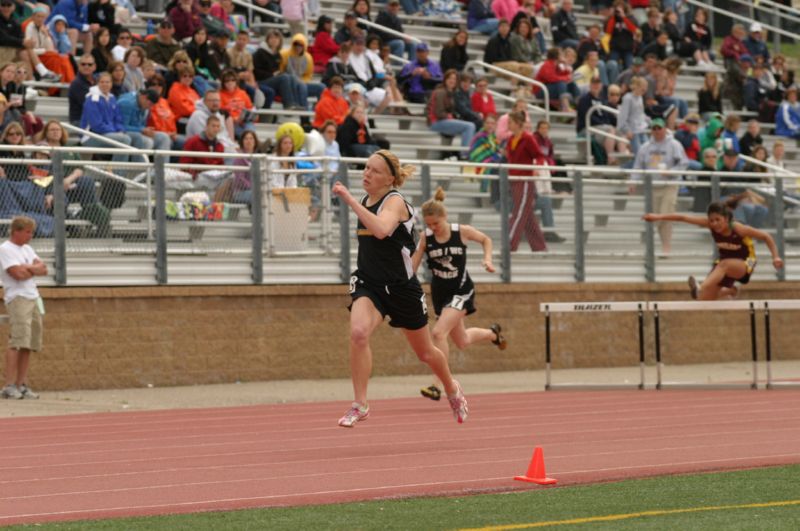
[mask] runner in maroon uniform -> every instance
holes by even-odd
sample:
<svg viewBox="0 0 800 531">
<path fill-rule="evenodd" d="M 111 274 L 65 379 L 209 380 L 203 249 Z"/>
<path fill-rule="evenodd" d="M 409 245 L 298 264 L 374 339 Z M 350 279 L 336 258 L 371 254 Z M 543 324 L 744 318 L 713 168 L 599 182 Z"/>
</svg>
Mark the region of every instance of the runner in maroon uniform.
<svg viewBox="0 0 800 531">
<path fill-rule="evenodd" d="M 688 278 L 692 298 L 703 300 L 715 300 L 734 297 L 739 293 L 734 283 L 747 284 L 756 265 L 756 258 L 753 239 L 764 241 L 772 254 L 774 268 L 779 269 L 783 267 L 783 262 L 778 253 L 774 240 L 768 233 L 734 221 L 732 211 L 736 204 L 716 202 L 709 205 L 706 217 L 677 214 L 646 214 L 643 218 L 647 222 L 662 221 L 677 221 L 701 226 L 710 229 L 720 255 L 706 278 L 699 287 L 693 275 Z"/>
</svg>

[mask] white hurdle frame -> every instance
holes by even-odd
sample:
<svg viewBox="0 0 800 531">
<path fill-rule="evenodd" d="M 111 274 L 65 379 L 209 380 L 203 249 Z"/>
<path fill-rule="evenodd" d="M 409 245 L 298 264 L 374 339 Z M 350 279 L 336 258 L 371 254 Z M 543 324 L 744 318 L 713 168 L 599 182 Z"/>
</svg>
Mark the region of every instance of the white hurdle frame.
<svg viewBox="0 0 800 531">
<path fill-rule="evenodd" d="M 800 310 L 800 300 L 790 300 L 766 300 L 762 302 L 764 314 L 765 336 L 765 346 L 766 372 L 767 376 L 766 385 L 766 389 L 787 388 L 795 388 L 800 387 L 800 382 L 777 382 L 773 381 L 771 363 L 772 359 L 771 344 L 770 310 Z"/>
<path fill-rule="evenodd" d="M 752 389 L 757 389 L 758 376 L 757 363 L 756 310 L 764 306 L 758 301 L 663 301 L 659 302 L 651 302 L 650 306 L 653 313 L 655 336 L 655 349 L 657 369 L 657 377 L 656 390 L 668 387 L 697 388 L 725 388 L 738 389 L 745 387 Z M 660 341 L 660 312 L 668 311 L 709 311 L 719 311 L 749 310 L 750 314 L 752 364 L 753 378 L 749 384 L 717 384 L 681 383 L 675 382 L 665 383 L 662 379 L 663 364 Z"/>
<path fill-rule="evenodd" d="M 596 390 L 629 388 L 633 387 L 643 390 L 645 386 L 644 314 L 648 308 L 648 303 L 643 301 L 623 302 L 580 302 L 558 303 L 540 303 L 540 309 L 545 315 L 545 342 L 546 364 L 546 379 L 545 390 L 568 389 Z M 639 356 L 640 380 L 638 384 L 609 384 L 575 383 L 553 384 L 551 380 L 551 363 L 552 359 L 551 350 L 551 313 L 604 313 L 607 312 L 638 312 L 639 340 Z"/>
</svg>

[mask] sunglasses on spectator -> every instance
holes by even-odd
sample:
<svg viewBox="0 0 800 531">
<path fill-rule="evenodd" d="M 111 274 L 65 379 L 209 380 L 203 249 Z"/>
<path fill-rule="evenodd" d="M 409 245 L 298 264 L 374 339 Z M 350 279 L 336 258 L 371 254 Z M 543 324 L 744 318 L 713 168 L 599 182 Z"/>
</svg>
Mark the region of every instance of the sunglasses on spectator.
<svg viewBox="0 0 800 531">
<path fill-rule="evenodd" d="M 80 66 L 84 66 L 88 67 L 95 66 L 95 63 L 91 62 L 93 63 L 82 62 L 81 64 L 80 62 Z"/>
<path fill-rule="evenodd" d="M 118 38 L 118 40 L 130 40 L 131 38 L 131 36 L 126 36 L 120 35 Z"/>
<path fill-rule="evenodd" d="M 9 137 L 14 136 L 22 136 L 22 133 L 17 131 L 11 131 L 7 133 L 8 138 Z"/>
<path fill-rule="evenodd" d="M 660 126 L 653 126 L 652 125 L 651 130 L 655 131 L 656 130 L 660 130 L 663 128 Z"/>
</svg>

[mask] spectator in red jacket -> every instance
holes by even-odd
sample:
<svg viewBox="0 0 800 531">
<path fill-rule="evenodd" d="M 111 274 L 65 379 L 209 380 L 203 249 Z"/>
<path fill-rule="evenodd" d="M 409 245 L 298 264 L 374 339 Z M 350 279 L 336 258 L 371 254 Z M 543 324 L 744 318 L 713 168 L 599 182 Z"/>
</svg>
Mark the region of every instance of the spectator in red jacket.
<svg viewBox="0 0 800 531">
<path fill-rule="evenodd" d="M 513 180 L 515 176 L 529 177 L 533 175 L 531 170 L 513 168 L 509 170 L 512 205 L 509 227 L 510 231 L 510 248 L 512 252 L 517 250 L 523 233 L 525 235 L 532 251 L 546 251 L 544 236 L 534 213 L 536 201 L 536 187 L 533 180 Z M 512 135 L 507 142 L 506 159 L 509 164 L 524 165 L 531 165 L 542 156 L 532 135 L 524 129 L 526 118 L 523 112 L 511 112 L 508 124 Z"/>
<path fill-rule="evenodd" d="M 493 97 L 488 91 L 488 79 L 485 77 L 480 77 L 476 83 L 476 89 L 471 98 L 471 104 L 473 111 L 481 115 L 483 119 L 490 115 L 497 115 L 496 107 Z"/>
<path fill-rule="evenodd" d="M 184 151 L 190 151 L 213 154 L 224 153 L 224 147 L 218 136 L 223 125 L 217 116 L 210 115 L 207 120 L 205 130 L 201 133 L 187 139 L 184 145 Z M 213 192 L 223 181 L 229 177 L 229 172 L 217 170 L 208 170 L 202 171 L 190 168 L 189 172 L 193 174 L 196 186 Z M 179 160 L 180 164 L 199 164 L 213 166 L 223 165 L 225 160 L 221 157 L 207 156 L 181 156 Z"/>
<path fill-rule="evenodd" d="M 549 93 L 551 105 L 558 105 L 562 111 L 569 111 L 571 108 L 570 102 L 574 100 L 576 101 L 580 94 L 578 88 L 572 80 L 572 69 L 561 60 L 561 49 L 557 48 L 551 48 L 547 53 L 547 59 L 541 66 L 536 76 L 536 79 L 547 86 Z"/>
<path fill-rule="evenodd" d="M 314 64 L 314 73 L 324 73 L 327 63 L 338 53 L 340 45 L 336 43 L 332 35 L 333 29 L 333 19 L 325 15 L 319 17 L 313 43 L 309 48 L 309 52 L 312 56 Z"/>
<path fill-rule="evenodd" d="M 731 31 L 731 34 L 725 37 L 720 50 L 725 62 L 726 69 L 730 69 L 731 65 L 739 62 L 742 55 L 749 55 L 748 51 L 744 43 L 744 39 L 746 35 L 745 27 L 741 24 L 734 24 Z"/>
</svg>

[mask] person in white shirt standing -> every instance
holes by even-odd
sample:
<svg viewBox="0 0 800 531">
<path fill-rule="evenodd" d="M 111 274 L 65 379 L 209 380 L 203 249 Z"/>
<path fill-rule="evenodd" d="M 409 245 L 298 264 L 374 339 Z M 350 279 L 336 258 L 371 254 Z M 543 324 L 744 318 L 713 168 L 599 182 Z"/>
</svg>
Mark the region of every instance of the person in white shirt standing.
<svg viewBox="0 0 800 531">
<path fill-rule="evenodd" d="M 9 348 L 6 355 L 5 372 L 5 386 L 2 390 L 2 397 L 9 399 L 35 399 L 39 396 L 28 387 L 26 381 L 31 351 L 40 351 L 42 346 L 42 338 L 44 306 L 33 277 L 48 275 L 48 269 L 29 244 L 37 225 L 33 219 L 23 216 L 17 216 L 12 220 L 10 238 L 0 246 L 0 265 L 3 269 L 0 273 L 4 291 L 4 301 L 10 320 Z"/>
</svg>

